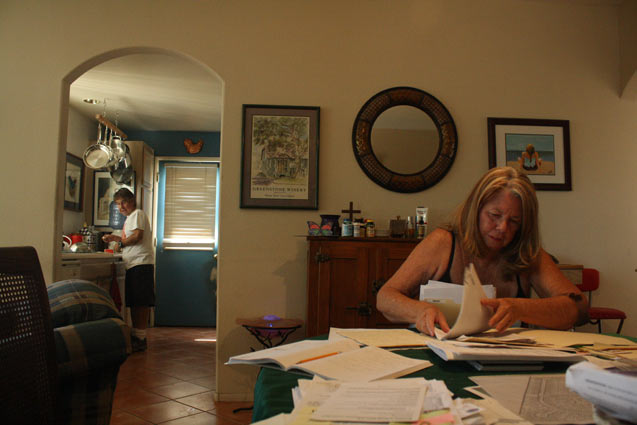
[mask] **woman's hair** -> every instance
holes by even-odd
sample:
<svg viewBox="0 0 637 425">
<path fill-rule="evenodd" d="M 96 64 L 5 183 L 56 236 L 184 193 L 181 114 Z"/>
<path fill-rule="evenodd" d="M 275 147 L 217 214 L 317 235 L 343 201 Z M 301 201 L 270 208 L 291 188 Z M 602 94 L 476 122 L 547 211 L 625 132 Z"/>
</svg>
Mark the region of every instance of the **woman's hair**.
<svg viewBox="0 0 637 425">
<path fill-rule="evenodd" d="M 526 148 L 526 152 L 528 153 L 531 158 L 534 153 L 535 153 L 535 149 L 533 144 L 528 144 Z"/>
<path fill-rule="evenodd" d="M 136 200 L 134 194 L 127 188 L 123 187 L 116 191 L 113 197 L 113 200 L 119 200 L 133 202 L 134 206 L 136 204 Z"/>
<path fill-rule="evenodd" d="M 479 257 L 484 256 L 487 252 L 487 248 L 481 235 L 479 225 L 479 217 L 482 207 L 497 194 L 503 190 L 507 190 L 520 199 L 522 216 L 519 228 L 512 241 L 501 251 L 505 273 L 515 273 L 528 269 L 538 259 L 541 246 L 540 242 L 538 224 L 538 202 L 533 184 L 525 174 L 513 167 L 500 167 L 490 169 L 475 185 L 467 198 L 458 208 L 450 226 L 461 242 L 465 253 Z"/>
</svg>

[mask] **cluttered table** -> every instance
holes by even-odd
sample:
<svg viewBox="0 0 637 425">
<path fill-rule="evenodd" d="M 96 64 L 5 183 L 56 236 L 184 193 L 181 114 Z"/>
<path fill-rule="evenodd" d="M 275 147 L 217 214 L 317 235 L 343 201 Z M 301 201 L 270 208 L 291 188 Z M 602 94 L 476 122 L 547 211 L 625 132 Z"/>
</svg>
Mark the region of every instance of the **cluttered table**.
<svg viewBox="0 0 637 425">
<path fill-rule="evenodd" d="M 445 361 L 428 348 L 403 349 L 393 352 L 412 359 L 425 360 L 431 362 L 432 366 L 404 376 L 402 378 L 422 377 L 428 380 L 442 380 L 455 397 L 468 398 L 479 398 L 472 393 L 464 389 L 476 385 L 469 377 L 493 375 L 528 375 L 532 373 L 551 374 L 564 374 L 570 364 L 565 362 L 544 362 L 542 371 L 517 371 L 489 372 L 479 371 L 465 361 Z M 292 389 L 297 386 L 299 379 L 311 379 L 312 377 L 308 375 L 280 370 L 273 368 L 263 367 L 260 371 L 254 389 L 254 407 L 252 421 L 260 421 L 282 413 L 289 413 L 295 408 L 292 396 Z M 326 339 L 326 335 L 310 339 L 322 340 Z M 622 337 L 633 342 L 637 342 L 637 338 Z"/>
</svg>

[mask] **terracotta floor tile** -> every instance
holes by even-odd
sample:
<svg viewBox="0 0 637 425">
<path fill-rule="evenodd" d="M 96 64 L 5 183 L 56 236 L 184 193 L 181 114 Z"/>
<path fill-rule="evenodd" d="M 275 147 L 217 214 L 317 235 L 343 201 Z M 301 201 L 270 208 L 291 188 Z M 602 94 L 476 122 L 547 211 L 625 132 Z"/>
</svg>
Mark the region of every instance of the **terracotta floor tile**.
<svg viewBox="0 0 637 425">
<path fill-rule="evenodd" d="M 152 423 L 144 420 L 138 417 L 121 410 L 113 410 L 111 416 L 110 425 L 152 425 Z"/>
<path fill-rule="evenodd" d="M 204 412 L 197 414 L 177 419 L 161 423 L 163 425 L 223 425 L 218 420 L 217 416 Z M 227 425 L 237 425 L 233 423 Z"/>
<path fill-rule="evenodd" d="M 214 373 L 214 368 L 207 368 L 195 367 L 189 366 L 185 364 L 181 366 L 176 366 L 168 368 L 162 368 L 161 371 L 163 373 L 176 378 L 184 380 L 188 380 L 202 377 L 210 375 Z"/>
<path fill-rule="evenodd" d="M 130 411 L 130 409 L 140 406 L 144 406 L 171 400 L 170 399 L 154 393 L 138 388 L 125 391 L 116 391 L 113 403 L 113 408 L 123 410 Z"/>
<path fill-rule="evenodd" d="M 160 386 L 149 389 L 151 391 L 162 396 L 172 399 L 175 399 L 192 395 L 197 394 L 208 391 L 208 388 L 187 382 L 180 382 L 168 385 Z"/>
<path fill-rule="evenodd" d="M 171 400 L 155 404 L 135 408 L 128 411 L 132 414 L 155 424 L 199 413 L 201 413 L 201 411 L 192 407 Z"/>
<path fill-rule="evenodd" d="M 215 409 L 214 394 L 211 390 L 207 392 L 201 393 L 181 398 L 175 400 L 179 402 L 196 408 L 205 411 L 209 411 Z"/>
<path fill-rule="evenodd" d="M 187 381 L 197 385 L 203 386 L 210 389 L 216 389 L 216 376 L 214 375 L 208 375 L 210 376 L 205 376 L 200 378 L 190 379 Z"/>
</svg>

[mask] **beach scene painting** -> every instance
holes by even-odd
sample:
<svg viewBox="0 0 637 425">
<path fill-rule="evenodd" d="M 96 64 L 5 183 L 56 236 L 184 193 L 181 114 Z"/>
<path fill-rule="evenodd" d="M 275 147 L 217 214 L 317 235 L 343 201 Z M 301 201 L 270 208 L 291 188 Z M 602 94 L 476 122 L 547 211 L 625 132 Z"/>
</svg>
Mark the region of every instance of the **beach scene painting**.
<svg viewBox="0 0 637 425">
<path fill-rule="evenodd" d="M 555 136 L 551 134 L 505 133 L 505 140 L 506 162 L 507 165 L 524 171 L 527 175 L 538 175 L 555 176 Z"/>
</svg>

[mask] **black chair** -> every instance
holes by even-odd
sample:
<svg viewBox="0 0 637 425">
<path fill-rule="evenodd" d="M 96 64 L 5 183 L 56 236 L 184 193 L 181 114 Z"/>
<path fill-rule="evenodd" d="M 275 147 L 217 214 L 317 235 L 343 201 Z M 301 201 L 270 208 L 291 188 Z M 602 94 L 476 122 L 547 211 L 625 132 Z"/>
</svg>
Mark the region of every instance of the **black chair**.
<svg viewBox="0 0 637 425">
<path fill-rule="evenodd" d="M 2 422 L 8 424 L 55 424 L 57 364 L 55 347 L 48 296 L 37 253 L 33 247 L 0 248 L 0 410 L 2 414 Z"/>
</svg>

